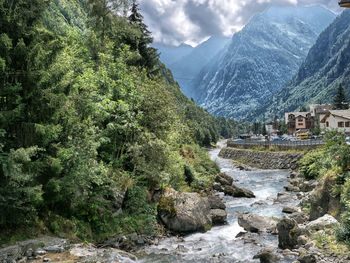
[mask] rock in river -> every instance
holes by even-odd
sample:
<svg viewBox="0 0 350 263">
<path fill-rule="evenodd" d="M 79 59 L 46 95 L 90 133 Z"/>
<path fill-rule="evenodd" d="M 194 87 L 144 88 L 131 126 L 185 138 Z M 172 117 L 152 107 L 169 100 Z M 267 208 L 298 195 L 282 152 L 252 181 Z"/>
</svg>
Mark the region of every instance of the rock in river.
<svg viewBox="0 0 350 263">
<path fill-rule="evenodd" d="M 210 229 L 212 224 L 211 213 L 211 208 L 207 197 L 202 197 L 197 193 L 180 193 L 170 188 L 164 195 L 161 200 L 158 207 L 158 214 L 161 220 L 168 229 L 175 232 L 180 233 L 186 233 L 198 231 L 204 231 Z"/>
<path fill-rule="evenodd" d="M 249 190 L 244 188 L 240 188 L 234 185 L 230 186 L 225 186 L 224 188 L 224 192 L 227 196 L 228 195 L 235 197 L 239 197 L 254 198 L 255 196 L 253 192 Z"/>
<path fill-rule="evenodd" d="M 267 248 L 265 248 L 260 251 L 259 252 L 259 253 L 254 256 L 253 259 L 260 259 L 260 262 L 263 263 L 272 263 L 279 262 L 280 258 L 279 256 L 274 253 L 276 249 L 271 247 Z"/>
<path fill-rule="evenodd" d="M 246 230 L 246 231 L 258 233 L 265 232 L 269 233 L 276 234 L 276 228 L 278 221 L 273 218 L 252 214 L 244 213 L 240 213 L 238 216 L 238 224 Z"/>
</svg>

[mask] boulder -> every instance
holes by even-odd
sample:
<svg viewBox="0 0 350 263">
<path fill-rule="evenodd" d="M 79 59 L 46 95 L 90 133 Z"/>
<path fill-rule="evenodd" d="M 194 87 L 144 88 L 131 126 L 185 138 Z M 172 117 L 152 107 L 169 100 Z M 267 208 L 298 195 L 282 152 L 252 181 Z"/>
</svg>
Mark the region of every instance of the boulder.
<svg viewBox="0 0 350 263">
<path fill-rule="evenodd" d="M 300 208 L 295 206 L 285 206 L 284 208 L 283 206 L 282 212 L 290 214 L 297 212 L 300 212 Z"/>
<path fill-rule="evenodd" d="M 301 255 L 298 259 L 299 262 L 302 263 L 316 263 L 317 261 L 316 256 L 312 254 L 304 254 L 306 255 Z"/>
<path fill-rule="evenodd" d="M 224 186 L 231 186 L 233 183 L 233 178 L 228 175 L 224 173 L 220 173 L 215 177 L 215 181 L 219 183 Z"/>
<path fill-rule="evenodd" d="M 285 195 L 278 195 L 276 199 L 275 198 L 274 203 L 286 203 L 291 202 L 297 199 L 298 198 L 294 195 L 289 194 Z"/>
<path fill-rule="evenodd" d="M 242 227 L 247 231 L 257 233 L 267 232 L 268 233 L 276 234 L 276 226 L 278 222 L 278 221 L 273 218 L 252 214 L 244 213 L 240 213 L 238 216 L 238 224 Z"/>
<path fill-rule="evenodd" d="M 309 238 L 307 236 L 303 235 L 302 235 L 298 237 L 297 240 L 298 245 L 301 246 L 305 245 L 309 242 Z"/>
<path fill-rule="evenodd" d="M 213 196 L 213 195 L 208 197 L 209 204 L 211 209 L 221 209 L 225 210 L 226 208 L 226 206 L 222 199 L 218 196 Z"/>
<path fill-rule="evenodd" d="M 43 251 L 43 255 L 49 252 L 56 253 L 61 252 L 67 249 L 70 245 L 68 240 L 52 237 L 42 237 L 40 238 L 27 240 L 22 242 L 18 242 L 14 245 L 0 249 L 0 262 L 15 262 L 22 259 L 24 257 L 29 254 L 34 255 L 37 250 L 39 249 Z"/>
<path fill-rule="evenodd" d="M 296 248 L 298 244 L 297 239 L 299 235 L 300 231 L 300 230 L 296 221 L 287 217 L 284 217 L 277 225 L 279 247 L 283 249 L 292 249 Z"/>
<path fill-rule="evenodd" d="M 291 184 L 287 184 L 289 185 L 285 185 L 284 188 L 286 191 L 296 192 L 300 191 L 299 187 L 295 186 Z"/>
<path fill-rule="evenodd" d="M 260 259 L 260 262 L 263 263 L 272 263 L 279 262 L 280 258 L 279 256 L 275 254 L 275 248 L 269 247 L 270 248 L 265 248 L 260 251 L 259 252 L 259 253 L 254 256 L 253 259 Z"/>
<path fill-rule="evenodd" d="M 227 218 L 227 214 L 225 210 L 219 209 L 212 209 L 210 213 L 211 218 L 213 226 L 214 225 L 220 225 L 225 224 Z"/>
<path fill-rule="evenodd" d="M 220 192 L 224 192 L 224 188 L 220 183 L 214 182 L 212 185 L 212 189 L 217 191 Z"/>
<path fill-rule="evenodd" d="M 310 209 L 310 216 L 309 220 L 312 221 L 326 214 L 338 214 L 341 209 L 341 204 L 339 196 L 334 197 L 333 193 L 332 193 L 334 184 L 335 186 L 336 175 L 328 175 L 323 177 L 317 187 L 312 191 L 310 199 L 311 206 Z"/>
<path fill-rule="evenodd" d="M 224 187 L 224 191 L 225 195 L 228 195 L 234 197 L 239 197 L 254 198 L 255 196 L 253 192 L 249 190 L 244 188 L 240 188 L 234 185 L 230 186 L 226 186 Z"/>
<path fill-rule="evenodd" d="M 158 213 L 159 217 L 164 225 L 170 230 L 177 233 L 186 233 L 200 231 L 205 231 L 210 229 L 212 224 L 210 204 L 207 197 L 202 197 L 197 193 L 180 193 L 172 189 L 168 189 L 164 194 L 158 206 Z"/>
<path fill-rule="evenodd" d="M 317 181 L 315 180 L 311 180 L 309 181 L 305 181 L 299 185 L 300 190 L 303 192 L 309 192 L 316 188 L 317 186 Z"/>
<path fill-rule="evenodd" d="M 121 209 L 126 193 L 126 191 L 118 188 L 116 187 L 114 187 L 111 192 L 110 196 L 110 200 L 111 200 L 113 205 L 113 209 L 112 212 L 114 213 L 119 212 L 120 208 Z"/>
<path fill-rule="evenodd" d="M 335 227 L 338 223 L 338 222 L 333 216 L 326 214 L 324 216 L 312 221 L 307 224 L 306 224 L 305 228 L 309 230 L 316 230 L 314 231 L 322 230 L 327 228 L 331 228 Z"/>
<path fill-rule="evenodd" d="M 299 212 L 294 212 L 288 216 L 289 218 L 293 219 L 299 224 L 303 224 L 308 221 L 309 216 L 307 212 L 303 211 Z"/>
</svg>

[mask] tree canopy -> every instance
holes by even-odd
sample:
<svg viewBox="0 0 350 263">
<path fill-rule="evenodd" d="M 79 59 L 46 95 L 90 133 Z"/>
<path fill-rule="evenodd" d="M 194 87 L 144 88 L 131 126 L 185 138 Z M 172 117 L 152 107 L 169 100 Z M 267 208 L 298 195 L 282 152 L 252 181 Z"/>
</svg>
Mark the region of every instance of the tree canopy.
<svg viewBox="0 0 350 263">
<path fill-rule="evenodd" d="M 156 204 L 149 198 L 156 190 L 172 187 L 178 190 L 205 191 L 218 169 L 200 146 L 208 146 L 217 141 L 221 135 L 228 137 L 232 136 L 234 121 L 215 118 L 183 95 L 171 74 L 158 59 L 157 51 L 150 47 L 152 36 L 143 22 L 137 4 L 126 1 L 88 0 L 62 0 L 0 1 L 0 81 L 2 85 L 0 96 L 0 243 L 20 229 L 40 228 L 62 235 L 68 231 L 83 239 L 99 239 L 118 233 L 152 231 L 151 227 L 156 221 Z M 126 10 L 131 13 L 130 17 L 126 17 Z"/>
</svg>

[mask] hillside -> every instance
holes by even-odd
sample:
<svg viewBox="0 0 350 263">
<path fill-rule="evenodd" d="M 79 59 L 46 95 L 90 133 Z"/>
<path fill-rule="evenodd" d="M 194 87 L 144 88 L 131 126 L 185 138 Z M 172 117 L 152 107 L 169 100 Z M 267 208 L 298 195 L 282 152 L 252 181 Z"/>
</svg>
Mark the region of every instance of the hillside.
<svg viewBox="0 0 350 263">
<path fill-rule="evenodd" d="M 334 19 L 335 15 L 324 8 L 316 6 L 304 8 L 280 7 L 272 7 L 261 14 L 256 15 L 242 30 L 234 35 L 228 47 L 207 66 L 197 77 L 193 85 L 195 89 L 193 92 L 195 101 L 216 116 L 234 117 L 239 119 L 277 92 L 284 84 L 292 78 L 307 55 L 309 49 L 315 42 L 320 32 Z"/>
<path fill-rule="evenodd" d="M 284 112 L 294 111 L 300 107 L 312 103 L 331 103 L 337 87 L 341 82 L 348 95 L 350 92 L 350 10 L 344 10 L 342 14 L 320 35 L 315 44 L 310 50 L 309 54 L 292 80 L 278 92 L 264 103 L 262 106 L 248 115 L 248 119 L 254 119 L 265 120 L 270 119 L 274 116 L 282 116 Z"/>
<path fill-rule="evenodd" d="M 150 46 L 152 38 L 136 3 L 113 6 L 111 1 L 89 0 L 51 0 L 0 1 L 0 81 L 3 85 L 0 95 L 0 243 L 42 234 L 47 234 L 76 239 L 99 241 L 109 236 L 124 233 L 153 233 L 157 227 L 157 205 L 151 197 L 157 192 L 170 187 L 180 191 L 205 191 L 219 169 L 200 146 L 209 146 L 217 141 L 222 131 L 231 131 L 231 124 L 225 120 L 215 118 L 184 95 L 174 80 L 171 73 L 159 60 L 156 50 Z"/>
</svg>

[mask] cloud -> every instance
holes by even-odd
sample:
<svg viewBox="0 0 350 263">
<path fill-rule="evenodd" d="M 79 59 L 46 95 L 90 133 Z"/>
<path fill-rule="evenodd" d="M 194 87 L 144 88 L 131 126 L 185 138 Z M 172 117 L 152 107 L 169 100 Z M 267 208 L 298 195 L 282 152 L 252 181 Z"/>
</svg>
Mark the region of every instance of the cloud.
<svg viewBox="0 0 350 263">
<path fill-rule="evenodd" d="M 337 1 L 325 0 L 141 0 L 140 7 L 146 23 L 153 34 L 155 42 L 170 45 L 177 45 L 184 43 L 195 45 L 213 35 L 220 36 L 229 36 L 238 31 L 257 13 L 261 12 L 271 5 L 288 6 L 305 6 L 318 4 L 327 7 L 335 12 L 339 12 Z"/>
</svg>

